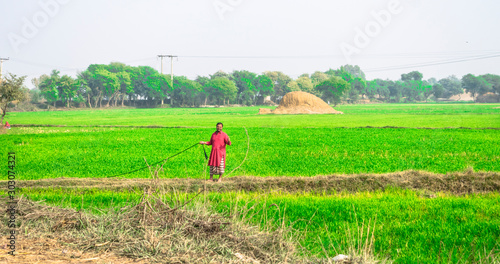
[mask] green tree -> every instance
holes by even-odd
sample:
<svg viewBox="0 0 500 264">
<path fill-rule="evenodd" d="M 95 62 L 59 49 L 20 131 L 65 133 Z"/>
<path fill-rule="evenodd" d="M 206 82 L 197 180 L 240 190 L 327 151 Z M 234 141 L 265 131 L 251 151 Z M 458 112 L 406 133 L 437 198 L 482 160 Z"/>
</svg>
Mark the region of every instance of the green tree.
<svg viewBox="0 0 500 264">
<path fill-rule="evenodd" d="M 387 86 L 389 90 L 390 94 L 390 101 L 393 102 L 399 103 L 401 101 L 403 89 L 403 82 L 399 81 L 389 81 L 391 80 L 387 81 Z"/>
<path fill-rule="evenodd" d="M 92 108 L 92 103 L 93 101 L 96 108 L 99 103 L 99 107 L 102 107 L 101 103 L 106 91 L 103 85 L 103 81 L 101 74 L 105 74 L 105 75 L 109 72 L 106 68 L 106 65 L 96 64 L 91 64 L 86 70 L 78 74 L 78 79 L 80 84 L 80 88 L 79 93 L 84 97 L 86 97 L 90 108 Z"/>
<path fill-rule="evenodd" d="M 487 74 L 480 76 L 484 79 L 489 83 L 492 89 L 491 91 L 497 94 L 500 94 L 500 77 L 499 75 L 491 74 Z"/>
<path fill-rule="evenodd" d="M 108 70 L 104 69 L 98 69 L 95 73 L 95 77 L 97 78 L 99 82 L 99 86 L 107 97 L 107 102 L 106 107 L 110 107 L 110 103 L 114 96 L 116 96 L 119 91 L 120 87 L 119 79 L 118 78 L 116 73 L 109 72 Z"/>
<path fill-rule="evenodd" d="M 60 79 L 59 72 L 60 71 L 54 70 L 53 70 L 50 75 L 51 76 L 47 77 L 41 78 L 39 86 L 41 91 L 42 96 L 46 99 L 48 103 L 53 103 L 54 107 L 56 107 L 56 103 L 60 98 L 58 87 L 59 79 Z"/>
<path fill-rule="evenodd" d="M 445 90 L 442 84 L 438 83 L 435 83 L 432 88 L 434 96 L 437 98 L 442 98 L 444 96 L 445 92 Z"/>
<path fill-rule="evenodd" d="M 232 80 L 235 84 L 238 90 L 237 95 L 238 93 L 238 103 L 243 103 L 243 99 L 248 97 L 250 94 L 252 98 L 254 97 L 257 90 L 255 86 L 254 82 L 257 76 L 257 74 L 247 71 L 244 70 L 240 71 L 233 71 L 230 76 L 230 80 Z"/>
<path fill-rule="evenodd" d="M 146 83 L 148 88 L 146 93 L 147 93 L 149 98 L 156 99 L 160 100 L 162 106 L 164 103 L 164 99 L 171 95 L 172 89 L 171 85 L 170 84 L 170 80 L 166 75 L 158 73 L 153 73 L 146 78 Z M 174 78 L 174 87 L 175 85 L 175 76 Z"/>
<path fill-rule="evenodd" d="M 154 92 L 151 91 L 151 87 L 148 83 L 149 76 L 158 74 L 158 71 L 153 68 L 149 66 L 139 66 L 134 68 L 131 74 L 131 82 L 134 88 L 135 97 L 141 97 L 146 98 L 147 104 L 151 106 L 154 104 Z M 167 80 L 171 80 L 170 75 L 165 75 Z M 172 96 L 170 104 L 174 104 Z"/>
<path fill-rule="evenodd" d="M 274 93 L 274 84 L 270 77 L 266 75 L 259 75 L 254 79 L 253 83 L 255 98 L 255 104 L 262 104 L 264 101 L 264 97 L 269 96 Z"/>
<path fill-rule="evenodd" d="M 453 75 L 446 78 L 444 78 L 438 81 L 438 83 L 442 85 L 444 92 L 442 96 L 444 98 L 448 98 L 455 95 L 462 94 L 464 91 L 461 82 L 456 76 Z"/>
<path fill-rule="evenodd" d="M 213 79 L 211 80 L 218 78 L 225 78 L 230 80 L 231 79 L 231 75 L 221 70 L 218 71 L 212 75 L 210 75 L 210 79 Z"/>
<path fill-rule="evenodd" d="M 377 88 L 377 94 L 379 95 L 379 99 L 384 101 L 387 102 L 390 100 L 390 91 L 388 87 L 388 86 L 383 85 L 379 85 Z"/>
<path fill-rule="evenodd" d="M 423 74 L 417 71 L 413 71 L 406 74 L 401 74 L 401 79 L 403 88 L 402 91 L 402 95 L 405 97 L 407 102 L 412 102 L 425 99 L 426 100 L 429 95 L 432 94 L 432 86 L 427 83 L 423 81 Z"/>
<path fill-rule="evenodd" d="M 381 92 L 382 93 L 389 92 L 388 89 L 384 90 L 381 88 L 387 88 L 382 86 L 378 84 L 377 79 L 376 80 L 368 81 L 366 81 L 366 86 L 365 91 L 368 98 L 373 99 L 377 96 L 375 95 L 379 95 L 379 100 L 382 96 Z M 382 81 L 379 79 L 378 79 L 378 80 Z"/>
<path fill-rule="evenodd" d="M 115 101 L 114 106 L 118 105 L 117 104 L 117 102 L 119 95 L 121 98 L 121 106 L 124 106 L 124 100 L 127 95 L 129 95 L 133 94 L 134 90 L 134 88 L 132 84 L 131 74 L 127 71 L 117 72 L 117 77 L 120 85 L 119 92 L 118 96 L 115 97 Z"/>
<path fill-rule="evenodd" d="M 313 86 L 315 86 L 321 82 L 329 78 L 328 75 L 322 72 L 318 71 L 315 71 L 311 76 L 311 80 L 313 84 Z"/>
<path fill-rule="evenodd" d="M 308 73 L 304 73 L 302 74 L 297 78 L 307 77 L 308 79 L 310 77 Z"/>
<path fill-rule="evenodd" d="M 417 71 L 413 71 L 411 72 L 406 74 L 402 74 L 401 76 L 401 80 L 404 81 L 408 81 L 412 80 L 417 81 L 422 81 L 423 77 L 423 74 Z"/>
<path fill-rule="evenodd" d="M 487 86 L 489 85 L 483 78 L 477 77 L 472 74 L 468 74 L 462 77 L 462 86 L 465 90 L 466 92 L 471 94 L 473 97 L 474 101 L 476 100 L 476 96 L 482 91 L 488 90 Z"/>
<path fill-rule="evenodd" d="M 287 84 L 286 89 L 289 92 L 297 91 L 301 91 L 300 87 L 296 81 L 291 81 Z"/>
<path fill-rule="evenodd" d="M 296 81 L 298 86 L 299 86 L 300 90 L 306 92 L 310 93 L 314 93 L 314 88 L 313 84 L 311 80 L 308 76 L 301 76 L 303 77 L 299 77 Z"/>
<path fill-rule="evenodd" d="M 40 90 L 36 88 L 29 90 L 30 94 L 30 97 L 31 103 L 35 104 L 39 103 L 39 102 L 42 98 Z"/>
<path fill-rule="evenodd" d="M 326 101 L 332 101 L 335 107 L 340 101 L 341 97 L 344 93 L 348 92 L 351 87 L 349 83 L 341 78 L 336 76 L 334 76 L 318 84 L 315 89 L 320 92 L 322 99 Z"/>
<path fill-rule="evenodd" d="M 202 86 L 204 86 L 209 80 L 210 82 L 210 78 L 203 76 L 197 76 L 195 80 L 197 82 Z"/>
<path fill-rule="evenodd" d="M 78 81 L 67 75 L 62 75 L 64 76 L 60 77 L 57 83 L 57 89 L 61 100 L 66 103 L 66 107 L 70 108 L 70 102 L 75 98 L 78 91 L 80 87 Z"/>
<path fill-rule="evenodd" d="M 31 99 L 32 103 L 38 103 L 43 97 L 42 92 L 41 94 L 40 86 L 43 80 L 51 77 L 47 76 L 49 75 L 44 74 L 37 78 L 36 77 L 31 80 L 32 83 L 35 87 L 35 89 L 31 90 Z"/>
<path fill-rule="evenodd" d="M 342 75 L 346 73 L 353 78 L 360 78 L 364 80 L 366 80 L 366 78 L 365 73 L 361 70 L 359 66 L 355 65 L 345 65 L 340 67 L 340 68 L 336 70 L 330 69 L 324 73 L 331 77 L 332 76 L 336 76 L 343 77 Z M 346 80 L 345 78 L 342 79 Z"/>
<path fill-rule="evenodd" d="M 341 67 L 336 71 L 330 72 L 344 80 L 349 83 L 351 88 L 348 93 L 344 93 L 343 96 L 344 100 L 348 100 L 354 103 L 359 100 L 359 95 L 365 95 L 366 93 L 365 89 L 367 84 L 364 78 L 364 74 L 359 68 L 359 66 L 346 65 Z"/>
<path fill-rule="evenodd" d="M 174 85 L 175 89 L 172 95 L 176 103 L 176 105 L 181 106 L 185 105 L 190 106 L 199 106 L 205 99 L 205 95 L 203 91 L 202 87 L 198 82 L 190 80 L 184 76 L 175 76 L 174 79 Z"/>
<path fill-rule="evenodd" d="M 4 123 L 3 122 L 5 116 L 6 116 L 8 109 L 8 105 L 13 101 L 17 100 L 22 101 L 26 99 L 26 94 L 28 93 L 28 89 L 23 86 L 23 83 L 26 77 L 26 76 L 17 77 L 17 76 L 9 73 L 5 79 L 0 79 L 0 108 L 2 111 L 0 122 L 0 124 L 3 128 Z"/>
<path fill-rule="evenodd" d="M 237 93 L 237 87 L 233 82 L 226 78 L 221 77 L 219 78 L 215 78 L 211 80 L 205 85 L 204 89 L 208 94 L 210 99 L 220 106 L 221 102 L 226 105 L 226 100 L 230 100 L 235 98 Z"/>
<path fill-rule="evenodd" d="M 268 76 L 272 81 L 274 85 L 274 89 L 275 93 L 271 97 L 274 102 L 278 102 L 285 94 L 291 91 L 290 89 L 289 91 L 288 85 L 292 80 L 289 76 L 279 71 L 267 71 L 263 73 L 265 74 L 264 75 Z"/>
<path fill-rule="evenodd" d="M 195 80 L 200 86 L 203 94 L 202 96 L 204 99 L 204 105 L 207 105 L 208 97 L 207 93 L 204 90 L 205 85 L 210 81 L 210 78 L 203 76 L 197 76 Z"/>
</svg>

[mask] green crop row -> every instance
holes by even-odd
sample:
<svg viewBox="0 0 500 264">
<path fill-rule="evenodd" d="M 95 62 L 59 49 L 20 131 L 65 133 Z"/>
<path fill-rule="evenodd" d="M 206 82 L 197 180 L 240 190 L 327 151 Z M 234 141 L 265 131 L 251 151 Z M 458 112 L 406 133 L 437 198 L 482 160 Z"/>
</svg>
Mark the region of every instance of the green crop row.
<svg viewBox="0 0 500 264">
<path fill-rule="evenodd" d="M 350 246 L 360 249 L 371 243 L 373 235 L 373 251 L 379 259 L 388 258 L 400 263 L 453 263 L 464 262 L 473 263 L 493 254 L 500 255 L 500 194 L 496 193 L 470 195 L 461 197 L 440 193 L 430 195 L 422 191 L 413 191 L 397 189 L 387 189 L 383 191 L 356 193 L 338 193 L 333 195 L 272 193 L 267 194 L 238 192 L 220 193 L 208 193 L 206 197 L 202 195 L 195 200 L 199 202 L 207 201 L 211 209 L 228 217 L 244 217 L 255 224 L 279 227 L 290 227 L 306 250 L 319 257 L 331 257 L 337 254 L 345 254 Z M 20 193 L 33 200 L 45 200 L 48 204 L 77 209 L 83 209 L 99 213 L 105 212 L 109 208 L 119 208 L 135 204 L 140 198 L 141 190 L 133 190 L 118 192 L 95 189 L 22 189 Z M 167 193 L 164 198 L 165 202 L 185 201 L 195 194 L 181 193 Z"/>
<path fill-rule="evenodd" d="M 247 147 L 247 138 L 244 128 L 225 128 L 231 139 L 233 145 L 227 147 L 227 174 L 241 164 L 240 168 L 228 176 L 248 175 L 257 176 L 303 176 L 326 175 L 336 173 L 381 173 L 401 171 L 412 169 L 441 173 L 460 171 L 470 167 L 477 171 L 500 171 L 500 130 L 469 130 L 447 129 L 428 130 L 416 129 L 390 129 L 294 128 L 248 128 L 250 147 Z M 124 129 L 108 128 L 104 129 L 26 128 L 29 133 L 23 134 L 14 134 L 0 137 L 0 150 L 4 153 L 16 151 L 17 163 L 16 167 L 19 179 L 35 179 L 65 177 L 107 177 L 128 172 L 162 160 L 202 141 L 208 141 L 214 129 Z M 207 163 L 201 145 L 197 145 L 166 162 L 159 176 L 165 178 L 202 178 Z M 149 173 L 146 169 L 122 177 L 148 177 Z M 36 133 L 37 129 L 60 132 Z M 210 154 L 210 146 L 205 146 L 205 150 Z"/>
<path fill-rule="evenodd" d="M 298 231 L 302 236 L 300 243 L 309 251 L 319 256 L 334 256 L 338 254 L 346 254 L 349 247 L 362 248 L 369 244 L 373 235 L 374 251 L 379 259 L 388 258 L 400 263 L 476 263 L 492 254 L 500 255 L 500 194 L 475 195 L 458 197 L 439 194 L 434 199 L 415 191 L 401 190 L 387 190 L 383 192 L 376 192 L 322 196 L 307 194 L 286 194 L 278 193 L 266 195 L 250 193 L 210 193 L 210 199 L 216 210 L 228 216 L 237 211 L 242 211 L 257 223 L 263 225 L 269 224 L 279 227 L 284 225 Z"/>
<path fill-rule="evenodd" d="M 336 107 L 337 110 L 343 111 L 345 115 L 258 115 L 259 107 L 196 108 L 186 109 L 125 109 L 103 110 L 55 111 L 9 113 L 6 120 L 13 124 L 88 125 L 86 126 L 108 125 L 146 126 L 150 125 L 204 127 L 215 127 L 216 122 L 223 122 L 226 127 L 288 127 L 292 128 L 309 127 L 356 127 L 373 126 L 426 127 L 472 127 L 476 128 L 491 127 L 500 127 L 500 104 L 410 104 L 406 105 L 394 104 L 377 104 L 373 105 L 344 105 Z"/>
</svg>

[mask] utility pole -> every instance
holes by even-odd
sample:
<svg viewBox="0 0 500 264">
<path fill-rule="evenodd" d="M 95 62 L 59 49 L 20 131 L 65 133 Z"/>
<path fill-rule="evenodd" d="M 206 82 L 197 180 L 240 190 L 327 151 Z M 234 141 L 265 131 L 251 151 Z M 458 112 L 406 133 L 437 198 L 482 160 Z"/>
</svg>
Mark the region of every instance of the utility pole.
<svg viewBox="0 0 500 264">
<path fill-rule="evenodd" d="M 171 61 L 171 86 L 173 91 L 173 58 L 179 56 L 169 55 L 159 55 L 157 56 L 161 58 L 161 74 L 163 74 L 163 58 L 166 57 L 170 57 Z M 171 96 L 171 106 L 173 103 L 173 96 Z"/>
<path fill-rule="evenodd" d="M 0 58 L 0 81 L 1 83 L 2 73 L 2 67 L 3 61 L 7 61 L 10 59 L 8 58 Z"/>
<path fill-rule="evenodd" d="M 163 58 L 167 56 L 168 55 L 156 55 L 161 58 L 161 74 L 163 74 Z"/>
</svg>

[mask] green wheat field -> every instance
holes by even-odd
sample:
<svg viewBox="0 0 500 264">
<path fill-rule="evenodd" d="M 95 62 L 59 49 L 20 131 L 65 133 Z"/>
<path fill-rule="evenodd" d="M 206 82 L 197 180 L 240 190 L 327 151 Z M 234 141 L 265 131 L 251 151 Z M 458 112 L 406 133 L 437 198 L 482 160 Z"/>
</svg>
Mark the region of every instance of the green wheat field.
<svg viewBox="0 0 500 264">
<path fill-rule="evenodd" d="M 23 187 L 23 181 L 51 179 L 84 178 L 107 178 L 118 181 L 151 177 L 151 171 L 147 169 L 124 175 L 113 177 L 160 161 L 209 138 L 217 122 L 224 122 L 224 130 L 231 138 L 232 146 L 227 146 L 226 177 L 295 178 L 335 175 L 367 175 L 413 171 L 421 171 L 449 177 L 454 173 L 476 172 L 492 175 L 497 179 L 500 172 L 500 104 L 374 104 L 370 105 L 340 105 L 334 108 L 344 115 L 258 115 L 258 107 L 129 109 L 23 112 L 9 113 L 6 120 L 14 127 L 0 137 L 1 153 L 15 152 L 18 194 L 35 201 L 44 201 L 50 205 L 86 210 L 94 214 L 102 214 L 104 209 L 117 210 L 140 200 L 144 189 L 132 187 L 120 190 L 83 186 Z M 391 186 L 373 191 L 325 191 L 241 190 L 231 189 L 208 192 L 201 195 L 180 189 L 174 195 L 182 202 L 192 198 L 209 204 L 210 209 L 224 217 L 241 216 L 241 210 L 250 222 L 260 227 L 287 228 L 295 235 L 300 254 L 322 258 L 331 258 L 346 251 L 349 247 L 362 248 L 371 240 L 374 258 L 403 263 L 485 263 L 489 256 L 498 256 L 500 251 L 500 188 L 498 180 L 490 184 L 497 190 L 490 192 L 472 191 L 458 194 L 453 190 L 431 191 L 421 188 L 405 189 Z M 157 175 L 161 179 L 196 180 L 202 182 L 208 177 L 203 146 L 197 145 L 167 161 Z M 204 146 L 208 154 L 211 147 Z"/>
</svg>

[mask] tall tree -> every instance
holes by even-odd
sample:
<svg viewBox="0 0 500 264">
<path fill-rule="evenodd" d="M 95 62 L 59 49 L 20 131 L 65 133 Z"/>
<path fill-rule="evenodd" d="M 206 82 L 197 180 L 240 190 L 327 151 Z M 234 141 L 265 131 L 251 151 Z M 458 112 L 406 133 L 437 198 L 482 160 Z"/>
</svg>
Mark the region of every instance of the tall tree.
<svg viewBox="0 0 500 264">
<path fill-rule="evenodd" d="M 153 73 L 155 74 L 149 75 L 146 79 L 146 83 L 148 88 L 147 90 L 147 94 L 149 98 L 157 99 L 160 101 L 162 106 L 164 103 L 164 99 L 171 95 L 172 89 L 170 84 L 170 80 L 166 75 L 158 73 Z M 174 87 L 175 85 L 175 76 L 174 78 Z"/>
<path fill-rule="evenodd" d="M 274 92 L 275 90 L 274 96 L 271 97 L 274 102 L 277 102 L 287 93 L 291 91 L 288 89 L 288 85 L 292 80 L 289 76 L 279 71 L 267 71 L 263 74 L 267 76 L 273 81 L 274 87 Z"/>
<path fill-rule="evenodd" d="M 40 86 L 43 80 L 46 79 L 50 78 L 48 75 L 44 74 L 37 78 L 36 77 L 31 79 L 32 84 L 36 87 L 30 92 L 32 93 L 32 97 L 31 98 L 33 103 L 38 103 L 43 96 L 40 89 Z"/>
<path fill-rule="evenodd" d="M 427 83 L 423 81 L 423 74 L 417 71 L 413 71 L 406 74 L 401 74 L 401 79 L 403 87 L 402 92 L 403 96 L 406 97 L 406 101 L 414 102 L 415 101 L 424 99 L 427 100 L 427 98 L 432 92 L 432 86 Z"/>
<path fill-rule="evenodd" d="M 345 100 L 349 100 L 352 102 L 357 102 L 359 98 L 359 95 L 363 95 L 366 94 L 365 87 L 366 89 L 366 82 L 364 79 L 364 74 L 359 68 L 359 66 L 353 66 L 347 65 L 341 67 L 337 70 L 333 72 L 334 76 L 338 76 L 350 84 L 350 88 L 348 93 L 344 93 L 343 96 Z"/>
<path fill-rule="evenodd" d="M 461 82 L 456 76 L 453 75 L 439 80 L 438 83 L 442 85 L 444 91 L 442 96 L 445 98 L 448 98 L 452 96 L 462 94 L 464 91 Z"/>
<path fill-rule="evenodd" d="M 237 93 L 237 88 L 233 81 L 223 77 L 215 78 L 211 80 L 205 85 L 204 89 L 208 94 L 211 100 L 215 101 L 219 106 L 221 103 L 225 104 L 226 100 L 230 100 L 235 98 Z"/>
<path fill-rule="evenodd" d="M 475 102 L 477 96 L 480 92 L 488 89 L 484 86 L 486 86 L 490 85 L 482 78 L 478 77 L 472 74 L 468 74 L 462 77 L 462 86 L 465 90 L 467 92 L 471 94 Z"/>
<path fill-rule="evenodd" d="M 296 81 L 301 91 L 307 92 L 310 93 L 314 93 L 314 88 L 313 84 L 311 80 L 308 76 L 301 76 L 303 77 L 299 77 Z"/>
<path fill-rule="evenodd" d="M 326 101 L 332 101 L 335 107 L 340 101 L 341 97 L 344 93 L 348 92 L 351 87 L 349 83 L 341 78 L 336 76 L 334 76 L 318 84 L 315 88 L 317 90 L 321 93 L 321 98 Z"/>
<path fill-rule="evenodd" d="M 408 81 L 412 80 L 417 81 L 422 81 L 423 77 L 423 74 L 417 71 L 413 71 L 411 72 L 406 74 L 402 74 L 401 76 L 401 80 L 404 81 Z"/>
<path fill-rule="evenodd" d="M 42 96 L 46 99 L 48 103 L 53 103 L 54 107 L 56 106 L 56 103 L 60 98 L 58 87 L 60 77 L 59 74 L 60 72 L 56 70 L 53 70 L 48 78 L 45 78 L 41 79 L 39 86 L 41 91 Z"/>
<path fill-rule="evenodd" d="M 366 78 L 365 74 L 358 65 L 345 65 L 340 67 L 340 69 L 347 72 L 352 76 L 355 78 L 361 78 L 362 80 L 366 80 Z"/>
<path fill-rule="evenodd" d="M 255 104 L 262 104 L 264 101 L 264 97 L 269 96 L 274 93 L 274 84 L 270 77 L 266 75 L 260 75 L 255 78 L 253 82 L 253 86 L 255 87 Z"/>
<path fill-rule="evenodd" d="M 500 77 L 499 75 L 491 74 L 484 74 L 486 75 L 482 75 L 483 79 L 484 79 L 491 85 L 492 91 L 493 92 L 497 94 L 500 94 Z"/>
<path fill-rule="evenodd" d="M 233 71 L 230 76 L 230 80 L 232 80 L 235 84 L 238 90 L 238 103 L 242 103 L 243 99 L 242 95 L 244 94 L 247 95 L 251 94 L 255 94 L 256 90 L 254 83 L 255 77 L 256 79 L 257 74 L 248 71 L 242 70 L 240 71 Z"/>
<path fill-rule="evenodd" d="M 222 78 L 231 79 L 231 75 L 221 70 L 218 71 L 212 75 L 210 75 L 210 77 L 212 80 L 216 78 Z"/>
<path fill-rule="evenodd" d="M 176 105 L 181 106 L 199 106 L 205 99 L 205 95 L 203 91 L 202 87 L 198 82 L 190 80 L 184 76 L 175 76 L 174 79 L 174 85 L 175 89 L 172 95 L 175 99 Z"/>
<path fill-rule="evenodd" d="M 132 84 L 131 73 L 129 72 L 131 70 L 127 71 L 118 72 L 117 75 L 120 87 L 119 90 L 119 95 L 115 98 L 115 102 L 114 106 L 118 105 L 117 104 L 118 96 L 121 96 L 121 106 L 124 106 L 124 100 L 127 95 L 129 95 L 133 94 L 134 90 L 134 88 Z"/>
<path fill-rule="evenodd" d="M 203 76 L 197 76 L 195 80 L 197 82 L 202 86 L 204 86 L 209 80 L 210 82 L 210 78 Z"/>
<path fill-rule="evenodd" d="M 110 103 L 114 96 L 116 96 L 119 91 L 120 87 L 120 84 L 116 73 L 110 72 L 108 70 L 104 69 L 98 69 L 95 73 L 97 79 L 99 80 L 100 86 L 104 93 L 107 97 L 107 102 L 106 107 L 110 107 Z"/>
<path fill-rule="evenodd" d="M 393 102 L 399 103 L 401 101 L 403 89 L 403 82 L 399 81 L 392 81 L 388 80 L 387 82 L 387 86 L 389 90 L 390 94 L 390 101 Z"/>
<path fill-rule="evenodd" d="M 17 100 L 21 101 L 26 99 L 26 94 L 28 93 L 28 89 L 23 86 L 23 83 L 26 77 L 26 76 L 17 77 L 17 76 L 9 73 L 5 79 L 0 79 L 0 108 L 2 111 L 0 122 L 0 125 L 3 126 L 3 120 L 7 113 L 8 109 L 8 105 L 13 101 Z"/>
<path fill-rule="evenodd" d="M 135 67 L 131 74 L 131 80 L 134 90 L 135 96 L 140 97 L 146 98 L 148 103 L 150 105 L 154 102 L 152 97 L 151 88 L 148 83 L 149 76 L 158 74 L 158 71 L 153 68 L 149 66 L 139 66 Z M 166 75 L 167 80 L 171 80 L 170 75 Z M 175 104 L 173 98 L 171 98 L 171 104 Z"/>
<path fill-rule="evenodd" d="M 315 71 L 311 76 L 311 80 L 314 86 L 315 86 L 321 82 L 329 78 L 328 75 L 322 72 L 318 71 Z"/>
<path fill-rule="evenodd" d="M 301 91 L 300 87 L 296 81 L 292 81 L 287 84 L 286 89 L 288 92 Z"/>
<path fill-rule="evenodd" d="M 57 83 L 57 89 L 61 100 L 66 103 L 66 107 L 70 108 L 70 103 L 75 97 L 80 87 L 78 81 L 67 75 L 62 75 L 64 76 L 60 77 Z"/>
<path fill-rule="evenodd" d="M 442 98 L 444 96 L 445 92 L 445 90 L 442 84 L 438 83 L 435 83 L 432 88 L 434 96 L 437 98 Z"/>
</svg>

